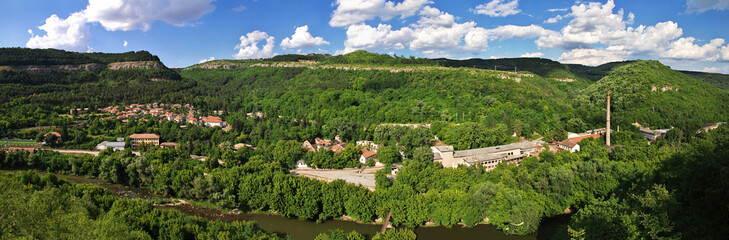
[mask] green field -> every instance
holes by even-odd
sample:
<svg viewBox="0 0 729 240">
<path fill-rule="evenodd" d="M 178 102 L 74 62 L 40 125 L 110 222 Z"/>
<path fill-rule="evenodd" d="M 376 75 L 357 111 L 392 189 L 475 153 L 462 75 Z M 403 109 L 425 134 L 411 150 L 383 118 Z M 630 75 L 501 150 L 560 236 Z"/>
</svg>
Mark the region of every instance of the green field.
<svg viewBox="0 0 729 240">
<path fill-rule="evenodd" d="M 11 139 L 0 139 L 0 146 L 5 147 L 35 147 L 39 145 L 36 141 L 32 140 L 28 140 L 18 139 L 19 140 Z"/>
</svg>

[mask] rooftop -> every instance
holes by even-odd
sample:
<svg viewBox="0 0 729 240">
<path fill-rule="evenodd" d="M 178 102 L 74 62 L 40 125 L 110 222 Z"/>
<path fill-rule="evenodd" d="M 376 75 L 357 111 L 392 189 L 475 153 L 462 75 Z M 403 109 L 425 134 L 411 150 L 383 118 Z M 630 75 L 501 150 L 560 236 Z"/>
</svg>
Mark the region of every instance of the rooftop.
<svg viewBox="0 0 729 240">
<path fill-rule="evenodd" d="M 519 142 L 510 144 L 491 147 L 475 149 L 463 150 L 454 152 L 454 156 L 455 158 L 472 156 L 486 154 L 491 154 L 518 149 L 531 149 L 535 148 L 534 144 L 528 141 Z M 450 147 L 452 150 L 452 146 L 447 146 Z M 437 146 L 437 148 L 441 146 Z"/>
<path fill-rule="evenodd" d="M 130 138 L 133 139 L 150 139 L 150 138 L 154 139 L 154 138 L 158 139 L 160 138 L 159 135 L 147 133 L 142 133 L 140 134 L 134 134 L 130 135 Z"/>
</svg>

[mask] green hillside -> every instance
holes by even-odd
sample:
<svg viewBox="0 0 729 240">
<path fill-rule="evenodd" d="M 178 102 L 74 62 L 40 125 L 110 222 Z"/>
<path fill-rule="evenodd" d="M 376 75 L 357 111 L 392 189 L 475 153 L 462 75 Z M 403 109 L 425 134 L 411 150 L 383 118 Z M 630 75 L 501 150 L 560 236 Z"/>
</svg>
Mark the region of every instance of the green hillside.
<svg viewBox="0 0 729 240">
<path fill-rule="evenodd" d="M 676 71 L 655 61 L 647 61 L 639 60 L 616 68 L 608 75 L 579 92 L 575 99 L 577 108 L 592 109 L 598 109 L 605 105 L 605 92 L 610 91 L 612 95 L 612 109 L 615 122 L 623 124 L 628 124 L 636 121 L 654 127 L 666 128 L 672 126 L 698 126 L 704 123 L 727 119 L 729 111 L 725 103 L 729 101 L 729 93 Z M 591 119 L 601 119 L 603 113 L 591 114 Z"/>
<path fill-rule="evenodd" d="M 462 60 L 440 59 L 435 59 L 440 65 L 451 67 L 467 67 L 485 69 L 490 69 L 506 71 L 528 71 L 539 75 L 546 78 L 564 78 L 575 79 L 579 78 L 569 70 L 566 66 L 558 62 L 547 59 L 537 58 L 506 58 L 502 59 L 472 59 Z"/>
<path fill-rule="evenodd" d="M 679 71 L 686 75 L 702 81 L 724 90 L 729 90 L 729 75 L 717 73 L 710 73 L 690 71 Z"/>
<path fill-rule="evenodd" d="M 75 64 L 102 63 L 106 64 L 115 62 L 136 61 L 155 61 L 160 62 L 159 58 L 146 51 L 119 53 L 82 53 L 53 49 L 39 49 L 17 48 L 0 48 L 0 66 L 13 66 L 36 65 L 58 65 Z"/>
</svg>

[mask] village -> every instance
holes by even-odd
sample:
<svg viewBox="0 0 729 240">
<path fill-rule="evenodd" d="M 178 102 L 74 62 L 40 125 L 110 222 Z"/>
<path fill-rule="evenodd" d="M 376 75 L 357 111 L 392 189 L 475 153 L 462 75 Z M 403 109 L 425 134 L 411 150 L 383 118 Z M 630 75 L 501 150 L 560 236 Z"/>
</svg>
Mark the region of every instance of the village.
<svg viewBox="0 0 729 240">
<path fill-rule="evenodd" d="M 611 151 L 615 146 L 610 144 L 610 136 L 613 130 L 609 128 L 609 112 L 607 128 L 594 129 L 579 133 L 568 133 L 566 141 L 546 142 L 540 139 L 530 140 L 523 139 L 508 144 L 483 148 L 457 150 L 451 145 L 447 145 L 437 140 L 437 136 L 433 136 L 431 147 L 433 162 L 449 168 L 480 166 L 486 171 L 491 171 L 503 163 L 518 166 L 525 157 L 539 157 L 540 153 L 546 149 L 556 153 L 561 151 L 576 152 L 581 151 L 580 142 L 586 138 L 597 139 L 604 137 L 606 141 L 606 148 Z M 148 121 L 147 116 L 158 117 L 160 121 L 171 121 L 184 124 L 181 128 L 191 125 L 210 127 L 218 127 L 225 131 L 229 131 L 233 128 L 220 117 L 224 111 L 212 111 L 213 115 L 203 116 L 191 104 L 169 104 L 155 103 L 110 106 L 97 109 L 96 113 L 91 113 L 88 108 L 77 108 L 69 111 L 69 116 L 102 115 L 101 119 L 110 120 L 118 119 L 124 122 L 134 119 Z M 375 171 L 390 166 L 389 177 L 393 179 L 403 164 L 395 163 L 387 166 L 379 161 L 377 151 L 385 144 L 367 140 L 359 140 L 354 143 L 360 152 L 358 160 L 360 167 L 348 169 L 324 169 L 301 160 L 297 161 L 291 174 L 327 181 L 340 179 L 375 190 Z M 114 141 L 100 141 L 92 151 L 85 150 L 51 149 L 64 153 L 77 153 L 97 155 L 103 150 L 122 151 L 130 147 L 138 155 L 136 151 L 142 147 L 176 148 L 178 144 L 174 142 L 162 142 L 159 135 L 152 133 L 138 133 L 123 137 L 119 137 Z M 311 141 L 305 140 L 300 147 L 309 152 L 328 150 L 338 154 L 351 143 L 344 142 L 338 135 L 331 139 L 316 138 Z M 37 145 L 17 146 L 5 139 L 2 147 L 7 150 L 18 150 L 31 151 L 40 146 L 46 146 L 63 141 L 60 133 L 51 131 L 44 134 L 44 141 Z M 631 125 L 637 127 L 649 144 L 665 137 L 672 128 L 664 129 L 651 129 L 636 122 Z M 384 124 L 382 125 L 416 128 L 430 128 L 430 124 Z M 727 122 L 708 123 L 697 132 L 707 132 Z M 256 149 L 252 145 L 244 143 L 234 143 L 233 149 L 249 148 Z M 209 157 L 192 155 L 189 157 L 202 161 L 207 161 Z M 263 117 L 265 113 L 247 113 L 248 117 Z M 405 158 L 404 152 L 400 151 L 401 158 Z M 219 164 L 225 164 L 220 159 L 216 159 Z M 618 125 L 617 131 L 621 131 Z"/>
</svg>

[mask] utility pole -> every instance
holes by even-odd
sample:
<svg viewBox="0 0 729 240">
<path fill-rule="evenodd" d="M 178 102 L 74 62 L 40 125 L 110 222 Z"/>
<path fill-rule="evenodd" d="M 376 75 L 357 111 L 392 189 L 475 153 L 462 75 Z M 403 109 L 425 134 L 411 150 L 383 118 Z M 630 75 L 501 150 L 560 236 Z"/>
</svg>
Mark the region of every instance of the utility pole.
<svg viewBox="0 0 729 240">
<path fill-rule="evenodd" d="M 608 91 L 607 94 L 607 109 L 606 107 L 607 114 L 606 121 L 607 119 L 606 128 L 606 146 L 608 147 L 611 145 L 610 140 L 611 133 L 610 128 L 611 130 L 610 121 L 610 91 Z"/>
</svg>

